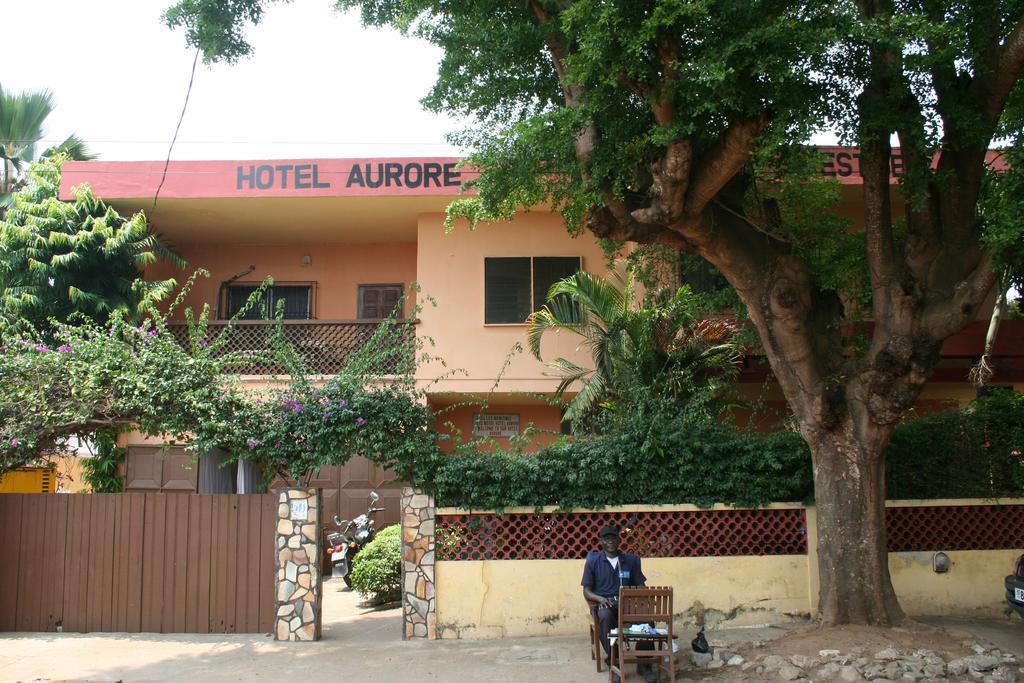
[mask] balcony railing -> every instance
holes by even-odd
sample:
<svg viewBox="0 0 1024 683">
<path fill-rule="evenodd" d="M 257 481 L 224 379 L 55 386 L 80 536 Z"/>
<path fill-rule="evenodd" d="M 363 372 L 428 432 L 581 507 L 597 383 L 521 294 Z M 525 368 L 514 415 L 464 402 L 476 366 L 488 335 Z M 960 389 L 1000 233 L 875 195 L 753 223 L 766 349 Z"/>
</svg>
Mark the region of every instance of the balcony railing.
<svg viewBox="0 0 1024 683">
<path fill-rule="evenodd" d="M 282 322 L 283 336 L 300 357 L 309 374 L 320 375 L 336 374 L 349 363 L 355 354 L 369 342 L 378 328 L 388 323 L 382 320 L 287 320 Z M 270 356 L 271 344 L 270 337 L 274 321 L 235 321 L 226 343 L 219 349 L 219 353 L 251 353 L 254 357 L 253 362 L 235 366 L 234 371 L 239 374 L 264 375 L 285 374 L 289 371 L 278 362 L 262 362 L 256 358 Z M 414 351 L 413 327 L 406 321 L 383 328 L 374 345 L 381 349 L 393 349 L 393 353 L 379 354 L 374 367 L 368 369 L 376 374 L 394 374 L 404 370 Z M 226 328 L 227 322 L 216 321 L 209 323 L 205 339 L 198 341 L 204 345 L 209 344 Z M 188 329 L 185 323 L 171 323 L 167 327 L 183 346 L 188 345 Z"/>
</svg>

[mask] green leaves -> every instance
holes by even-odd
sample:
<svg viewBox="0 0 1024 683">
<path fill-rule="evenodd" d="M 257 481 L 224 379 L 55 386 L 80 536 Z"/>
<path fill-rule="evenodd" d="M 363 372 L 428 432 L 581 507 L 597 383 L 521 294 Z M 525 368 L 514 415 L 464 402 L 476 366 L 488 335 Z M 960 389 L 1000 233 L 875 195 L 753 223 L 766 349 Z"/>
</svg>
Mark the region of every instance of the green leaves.
<svg viewBox="0 0 1024 683">
<path fill-rule="evenodd" d="M 77 315 L 101 324 L 116 310 L 139 320 L 143 309 L 163 299 L 177 283 L 172 279 L 142 282 L 142 268 L 161 258 L 177 266 L 184 266 L 183 260 L 150 232 L 143 213 L 126 219 L 94 196 L 87 187 L 78 188 L 73 202 L 59 201 L 60 165 L 67 157 L 59 155 L 33 165 L 28 174 L 29 184 L 14 196 L 13 204 L 0 222 L 0 324 L 49 333 L 51 318 L 67 322 Z"/>
<path fill-rule="evenodd" d="M 587 437 L 549 447 L 527 457 L 502 452 L 453 455 L 439 461 L 433 488 L 438 504 L 478 509 L 502 509 L 506 507 L 557 505 L 564 509 L 629 504 L 693 503 L 703 505 L 725 502 L 741 505 L 761 505 L 774 501 L 797 501 L 807 498 L 811 489 L 810 455 L 797 433 L 766 437 L 740 434 L 731 427 L 708 420 L 692 420 L 678 413 L 661 415 L 656 422 L 649 413 L 639 409 L 639 416 L 614 434 Z"/>
<path fill-rule="evenodd" d="M 558 395 L 579 385 L 577 393 L 569 402 L 564 417 L 578 427 L 598 409 L 600 400 L 615 405 L 630 405 L 638 400 L 656 400 L 683 409 L 689 402 L 703 403 L 714 397 L 732 376 L 738 352 L 735 342 L 736 329 L 731 323 L 701 320 L 707 311 L 686 286 L 675 291 L 653 289 L 642 304 L 636 301 L 633 272 L 626 279 L 616 270 L 607 279 L 581 271 L 554 284 L 548 294 L 548 304 L 527 318 L 529 348 L 536 358 L 541 359 L 541 339 L 550 330 L 562 330 L 582 337 L 581 345 L 590 350 L 594 369 L 584 368 L 561 357 L 549 363 L 561 379 Z"/>
<path fill-rule="evenodd" d="M 413 477 L 419 456 L 429 457 L 437 451 L 436 436 L 432 430 L 429 409 L 413 393 L 386 386 L 367 386 L 339 378 L 328 381 L 323 387 L 299 386 L 294 381 L 284 388 L 273 390 L 250 405 L 243 417 L 239 436 L 243 440 L 233 445 L 232 451 L 243 458 L 261 464 L 266 474 L 275 473 L 303 483 L 320 467 L 343 464 L 353 457 L 362 456 L 389 468 L 397 468 L 404 479 Z"/>
<path fill-rule="evenodd" d="M 100 429 L 89 439 L 95 443 L 96 451 L 91 458 L 82 458 L 83 482 L 87 485 L 90 491 L 96 493 L 120 493 L 124 490 L 123 479 L 120 473 L 120 467 L 124 460 L 127 450 L 117 446 L 117 436 L 119 431 L 115 429 Z"/>
<path fill-rule="evenodd" d="M 384 528 L 377 532 L 374 539 L 363 548 L 354 558 L 351 577 L 352 587 L 373 604 L 383 604 L 401 599 L 401 561 L 402 551 L 401 524 L 396 524 Z"/>
<path fill-rule="evenodd" d="M 63 440 L 73 435 L 83 437 L 113 429 L 135 428 L 143 433 L 189 443 L 198 453 L 237 439 L 233 415 L 243 413 L 248 402 L 228 371 L 235 359 L 192 353 L 180 345 L 159 317 L 137 324 L 116 311 L 105 326 L 79 321 L 75 324 L 55 322 L 45 339 L 29 330 L 21 333 L 9 327 L 2 334 L 3 351 L 0 355 L 0 472 L 37 459 L 42 454 L 62 450 Z M 97 471 L 97 477 L 106 477 L 110 472 Z"/>
<path fill-rule="evenodd" d="M 755 506 L 776 502 L 798 502 L 812 499 L 813 487 L 810 452 L 798 432 L 784 431 L 771 434 L 747 433 L 709 418 L 651 404 L 634 404 L 612 432 L 559 443 L 527 456 L 500 451 L 456 454 L 438 459 L 429 480 L 438 504 L 481 510 L 521 506 L 557 505 L 565 509 L 634 504 L 681 504 Z M 987 498 L 1020 496 L 1024 486 L 1020 455 L 1024 450 L 1024 398 L 1011 392 L 999 392 L 962 409 L 955 408 L 897 426 L 887 454 L 887 490 L 890 498 Z"/>
<path fill-rule="evenodd" d="M 1024 212 L 1024 142 L 1018 137 L 1011 147 L 1003 151 L 1002 155 L 1008 166 L 1004 171 L 987 170 L 982 187 L 982 196 L 979 205 L 979 218 L 982 224 L 984 243 L 993 260 L 994 270 L 1000 274 L 1000 285 L 1004 290 L 1011 286 L 1024 291 L 1024 223 L 1021 219 Z"/>
<path fill-rule="evenodd" d="M 243 32 L 249 23 L 256 25 L 262 17 L 264 4 L 274 0 L 183 0 L 165 11 L 163 19 L 169 28 L 185 28 L 187 44 L 201 50 L 206 64 L 223 60 L 232 63 L 252 52 Z"/>
</svg>

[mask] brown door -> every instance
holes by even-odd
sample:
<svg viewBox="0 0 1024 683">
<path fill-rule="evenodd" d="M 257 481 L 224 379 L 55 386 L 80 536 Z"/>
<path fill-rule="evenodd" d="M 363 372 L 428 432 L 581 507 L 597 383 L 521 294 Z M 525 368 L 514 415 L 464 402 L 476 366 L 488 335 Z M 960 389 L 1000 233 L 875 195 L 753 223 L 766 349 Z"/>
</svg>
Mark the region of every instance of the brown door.
<svg viewBox="0 0 1024 683">
<path fill-rule="evenodd" d="M 382 468 L 363 457 L 355 457 L 343 466 L 322 468 L 309 485 L 323 489 L 323 519 L 329 525 L 336 514 L 345 519 L 350 519 L 366 512 L 369 505 L 369 491 L 376 489 L 382 498 L 374 507 L 381 507 L 385 509 L 375 515 L 375 526 L 377 530 L 398 522 L 401 516 L 399 511 L 402 483 L 387 484 L 396 477 L 394 472 Z"/>
<path fill-rule="evenodd" d="M 128 446 L 126 460 L 125 491 L 138 492 L 195 493 L 197 489 L 198 464 L 193 461 L 193 456 L 181 446 L 171 446 L 167 448 L 161 445 L 136 445 Z"/>
</svg>

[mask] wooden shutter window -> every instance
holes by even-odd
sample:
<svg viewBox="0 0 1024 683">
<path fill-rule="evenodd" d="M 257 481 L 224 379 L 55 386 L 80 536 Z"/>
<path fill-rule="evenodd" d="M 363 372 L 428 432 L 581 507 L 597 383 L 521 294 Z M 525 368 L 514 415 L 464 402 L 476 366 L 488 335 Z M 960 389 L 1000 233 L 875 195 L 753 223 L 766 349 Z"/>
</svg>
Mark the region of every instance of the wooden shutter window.
<svg viewBox="0 0 1024 683">
<path fill-rule="evenodd" d="M 402 318 L 404 313 L 401 309 L 395 311 L 403 297 L 404 289 L 403 285 L 389 284 L 385 285 L 358 285 L 358 319 L 382 319 L 391 316 L 393 312 L 397 318 Z"/>
</svg>

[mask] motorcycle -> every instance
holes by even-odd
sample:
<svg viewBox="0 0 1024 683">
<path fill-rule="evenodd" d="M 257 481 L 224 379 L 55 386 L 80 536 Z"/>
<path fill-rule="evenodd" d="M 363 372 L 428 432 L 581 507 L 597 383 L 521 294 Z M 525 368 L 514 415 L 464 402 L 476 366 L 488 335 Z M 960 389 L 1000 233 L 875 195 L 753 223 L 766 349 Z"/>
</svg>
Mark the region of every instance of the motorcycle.
<svg viewBox="0 0 1024 683">
<path fill-rule="evenodd" d="M 386 509 L 382 507 L 374 507 L 375 503 L 380 500 L 380 496 L 375 490 L 369 494 L 370 502 L 367 512 L 358 516 L 351 520 L 343 520 L 337 514 L 334 518 L 334 524 L 343 530 L 339 532 L 330 532 L 327 536 L 327 550 L 330 554 L 330 564 L 333 577 L 341 577 L 345 582 L 347 586 L 351 587 L 351 579 L 350 572 L 354 556 L 375 537 L 375 526 L 373 515 Z"/>
</svg>

